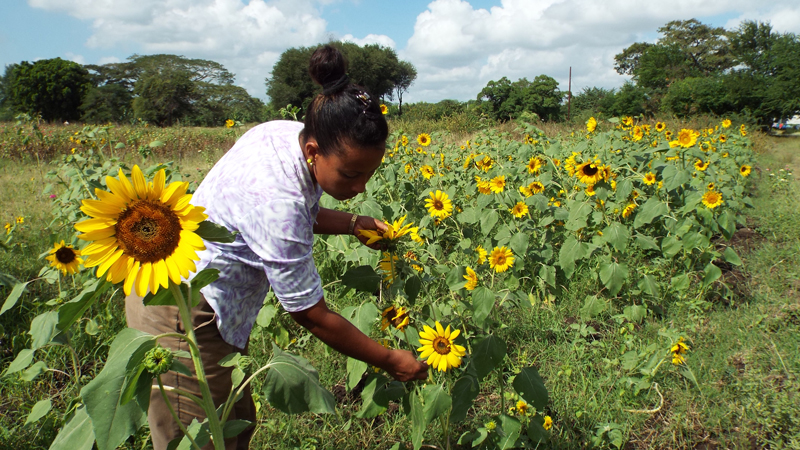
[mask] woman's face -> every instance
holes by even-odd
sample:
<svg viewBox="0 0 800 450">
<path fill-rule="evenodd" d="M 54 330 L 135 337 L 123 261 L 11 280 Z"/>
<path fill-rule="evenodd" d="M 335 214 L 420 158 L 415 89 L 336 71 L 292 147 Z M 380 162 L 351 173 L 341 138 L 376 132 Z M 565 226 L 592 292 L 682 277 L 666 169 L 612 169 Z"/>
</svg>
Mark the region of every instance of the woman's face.
<svg viewBox="0 0 800 450">
<path fill-rule="evenodd" d="M 311 139 L 306 143 L 305 154 L 315 162 L 310 168 L 312 176 L 322 189 L 326 193 L 338 200 L 344 200 L 349 199 L 366 190 L 366 183 L 381 164 L 384 154 L 384 148 L 361 148 L 345 145 L 343 152 L 330 154 L 326 156 L 318 153 L 318 149 L 315 140 Z"/>
</svg>

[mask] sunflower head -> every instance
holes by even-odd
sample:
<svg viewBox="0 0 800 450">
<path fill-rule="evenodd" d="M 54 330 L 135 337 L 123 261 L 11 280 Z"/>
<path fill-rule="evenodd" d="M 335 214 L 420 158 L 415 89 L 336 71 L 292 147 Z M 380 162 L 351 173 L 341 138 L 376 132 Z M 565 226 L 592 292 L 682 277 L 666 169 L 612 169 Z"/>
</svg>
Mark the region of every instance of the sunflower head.
<svg viewBox="0 0 800 450">
<path fill-rule="evenodd" d="M 748 165 L 742 165 L 739 170 L 740 175 L 745 177 L 749 175 L 751 173 L 752 167 Z"/>
<path fill-rule="evenodd" d="M 495 247 L 489 256 L 490 268 L 494 269 L 498 273 L 506 271 L 513 266 L 515 259 L 511 250 L 504 246 L 500 247 Z"/>
<path fill-rule="evenodd" d="M 590 161 L 577 166 L 575 170 L 575 176 L 583 183 L 587 185 L 593 185 L 600 181 L 604 176 L 604 167 L 598 163 Z"/>
<path fill-rule="evenodd" d="M 587 132 L 591 133 L 594 132 L 597 126 L 597 122 L 595 118 L 594 117 L 590 117 L 590 119 L 586 122 Z"/>
<path fill-rule="evenodd" d="M 649 185 L 653 185 L 656 181 L 656 176 L 653 172 L 649 172 L 644 176 L 643 180 L 644 184 Z"/>
<path fill-rule="evenodd" d="M 422 133 L 418 135 L 417 140 L 418 144 L 421 146 L 426 147 L 430 145 L 431 141 L 431 136 L 426 133 Z"/>
<path fill-rule="evenodd" d="M 428 210 L 430 215 L 435 218 L 440 220 L 450 216 L 453 210 L 452 202 L 451 201 L 446 193 L 439 190 L 434 191 L 431 192 L 425 202 L 425 206 Z"/>
<path fill-rule="evenodd" d="M 474 270 L 467 266 L 466 271 L 467 274 L 463 276 L 467 282 L 465 286 L 466 290 L 474 290 L 477 286 L 478 280 L 477 275 Z"/>
<path fill-rule="evenodd" d="M 724 201 L 722 198 L 722 194 L 716 191 L 712 190 L 708 190 L 702 197 L 702 203 L 711 210 L 721 205 Z"/>
<path fill-rule="evenodd" d="M 81 254 L 80 250 L 74 249 L 72 245 L 65 245 L 63 239 L 60 243 L 56 243 L 50 251 L 46 259 L 51 262 L 50 266 L 60 270 L 64 275 L 77 273 L 84 261 L 80 258 Z"/>
<path fill-rule="evenodd" d="M 409 316 L 408 311 L 405 307 L 391 306 L 384 310 L 381 315 L 382 316 L 381 331 L 385 330 L 391 326 L 401 331 L 403 331 L 409 324 Z"/>
<path fill-rule="evenodd" d="M 532 193 L 537 194 L 539 194 L 543 192 L 545 187 L 542 182 L 537 181 L 535 181 L 531 183 L 528 187 Z"/>
<path fill-rule="evenodd" d="M 385 115 L 386 114 L 388 113 L 388 108 L 385 104 L 381 104 L 380 107 L 381 113 Z"/>
<path fill-rule="evenodd" d="M 489 185 L 492 192 L 497 193 L 503 193 L 506 183 L 504 175 L 500 175 L 495 177 L 490 180 Z"/>
<path fill-rule="evenodd" d="M 419 341 L 422 346 L 417 350 L 421 352 L 420 357 L 427 360 L 428 365 L 439 371 L 444 372 L 456 367 L 460 366 L 462 357 L 466 355 L 466 349 L 462 346 L 455 344 L 455 340 L 460 333 L 458 329 L 451 330 L 449 324 L 446 329 L 436 320 L 434 329 L 427 325 L 424 325 L 423 331 L 419 333 Z"/>
<path fill-rule="evenodd" d="M 677 140 L 680 146 L 684 148 L 691 147 L 695 145 L 698 137 L 699 137 L 699 133 L 693 130 L 689 129 L 683 129 L 679 132 Z"/>
<path fill-rule="evenodd" d="M 529 210 L 527 205 L 523 201 L 519 201 L 509 210 L 515 218 L 521 218 L 527 214 Z"/>
<path fill-rule="evenodd" d="M 540 158 L 536 157 L 531 157 L 527 165 L 526 166 L 528 170 L 529 173 L 534 174 L 538 172 L 540 170 L 544 163 L 543 162 Z"/>
<path fill-rule="evenodd" d="M 665 123 L 661 122 L 657 122 L 655 126 L 655 128 L 657 132 L 663 132 L 666 126 Z"/>
<path fill-rule="evenodd" d="M 420 171 L 425 179 L 429 179 L 434 175 L 434 171 L 432 167 L 428 165 L 423 165 L 420 169 Z"/>
</svg>

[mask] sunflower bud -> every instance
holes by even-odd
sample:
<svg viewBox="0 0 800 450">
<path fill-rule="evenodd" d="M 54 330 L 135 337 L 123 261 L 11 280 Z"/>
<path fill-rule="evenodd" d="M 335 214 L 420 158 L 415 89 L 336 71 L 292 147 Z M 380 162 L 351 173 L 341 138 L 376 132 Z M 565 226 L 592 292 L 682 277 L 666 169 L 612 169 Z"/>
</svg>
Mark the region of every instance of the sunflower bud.
<svg viewBox="0 0 800 450">
<path fill-rule="evenodd" d="M 171 350 L 163 347 L 157 346 L 146 353 L 144 360 L 144 365 L 147 371 L 155 376 L 163 374 L 169 371 L 173 360 L 173 354 Z"/>
</svg>

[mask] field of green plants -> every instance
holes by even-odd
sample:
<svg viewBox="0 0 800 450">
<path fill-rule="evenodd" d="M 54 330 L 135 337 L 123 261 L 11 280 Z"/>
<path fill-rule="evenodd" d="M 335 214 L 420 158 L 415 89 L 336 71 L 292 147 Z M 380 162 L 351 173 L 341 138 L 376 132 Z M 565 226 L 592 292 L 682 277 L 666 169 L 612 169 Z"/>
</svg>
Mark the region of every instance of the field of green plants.
<svg viewBox="0 0 800 450">
<path fill-rule="evenodd" d="M 721 117 L 686 123 L 625 117 L 596 119 L 574 127 L 519 122 L 476 130 L 441 123 L 394 121 L 383 164 L 361 195 L 343 203 L 324 196 L 322 205 L 384 219 L 390 230 L 367 236 L 383 248 L 374 252 L 347 236 L 318 236 L 314 254 L 330 306 L 387 347 L 414 350 L 432 366 L 424 382 L 400 383 L 366 364 L 338 355 L 293 322 L 270 294 L 258 318 L 247 358 L 232 357 L 239 383 L 251 381 L 259 413 L 252 448 L 312 449 L 631 448 L 800 448 L 800 269 L 800 202 L 793 174 L 800 164 L 800 141 L 771 137 Z M 133 165 L 139 165 L 154 192 L 194 189 L 211 166 L 247 127 L 232 123 L 217 129 L 47 126 L 24 120 L 0 126 L 1 221 L 5 226 L 0 253 L 0 448 L 118 448 L 149 448 L 141 395 L 158 373 L 143 356 L 157 341 L 124 331 L 123 268 L 93 261 L 89 224 L 98 213 L 82 201 L 118 188 L 121 174 L 144 187 Z M 195 439 L 238 427 L 219 419 L 189 429 Z M 153 274 L 150 285 L 179 298 L 191 292 Z M 310 382 L 276 383 L 288 368 Z M 201 226 L 196 232 L 210 239 L 225 239 L 224 233 Z M 146 302 L 168 301 L 152 294 Z"/>
</svg>

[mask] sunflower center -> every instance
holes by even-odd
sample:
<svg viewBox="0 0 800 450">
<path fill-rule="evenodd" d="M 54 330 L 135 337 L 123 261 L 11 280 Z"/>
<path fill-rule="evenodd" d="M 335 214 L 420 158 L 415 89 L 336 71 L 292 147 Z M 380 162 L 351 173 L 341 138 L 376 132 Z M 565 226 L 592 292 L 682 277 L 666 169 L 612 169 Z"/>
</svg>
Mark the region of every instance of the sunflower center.
<svg viewBox="0 0 800 450">
<path fill-rule="evenodd" d="M 127 209 L 121 213 L 115 227 L 117 239 L 124 252 L 141 263 L 150 263 L 165 259 L 173 253 L 180 243 L 181 224 L 179 218 L 169 206 L 157 201 L 145 200 L 139 200 L 129 205 Z"/>
<path fill-rule="evenodd" d="M 588 176 L 593 176 L 597 174 L 599 170 L 598 169 L 594 164 L 588 164 L 590 165 L 586 165 L 583 169 L 583 173 Z"/>
<path fill-rule="evenodd" d="M 441 355 L 448 355 L 450 352 L 450 343 L 448 339 L 440 336 L 435 338 L 432 344 L 434 351 Z"/>
<path fill-rule="evenodd" d="M 73 249 L 66 247 L 61 247 L 55 252 L 55 256 L 58 261 L 63 264 L 68 264 L 74 261 L 76 257 L 75 251 Z"/>
<path fill-rule="evenodd" d="M 443 202 L 440 200 L 436 200 L 433 202 L 433 206 L 435 210 L 443 210 L 444 208 Z"/>
<path fill-rule="evenodd" d="M 504 265 L 506 262 L 506 257 L 504 254 L 500 254 L 496 256 L 496 265 Z"/>
</svg>

